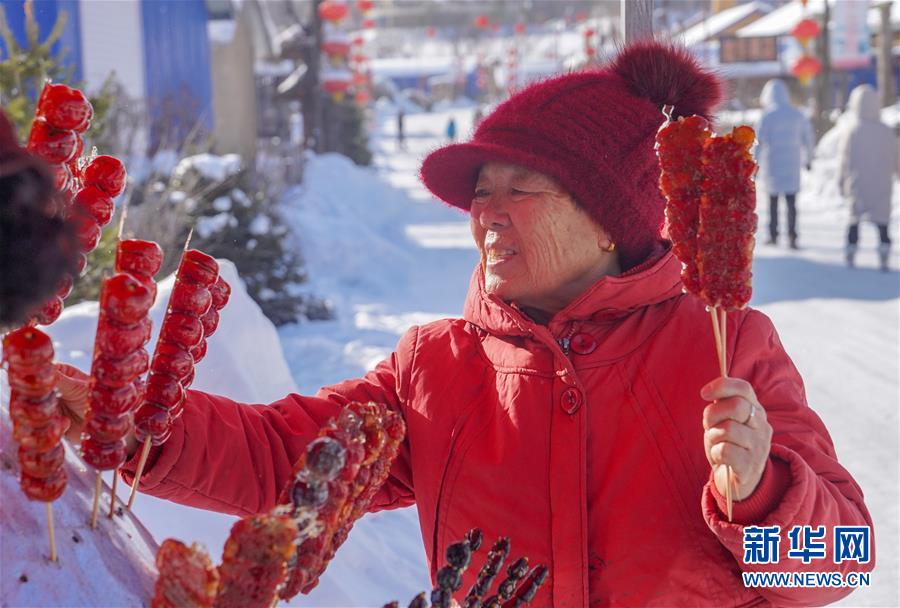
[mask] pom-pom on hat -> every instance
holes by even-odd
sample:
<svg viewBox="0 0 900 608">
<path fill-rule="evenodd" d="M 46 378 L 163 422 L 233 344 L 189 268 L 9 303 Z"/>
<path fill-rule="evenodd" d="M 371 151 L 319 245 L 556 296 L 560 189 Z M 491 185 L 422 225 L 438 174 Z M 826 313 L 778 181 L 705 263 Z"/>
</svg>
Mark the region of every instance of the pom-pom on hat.
<svg viewBox="0 0 900 608">
<path fill-rule="evenodd" d="M 421 179 L 430 191 L 445 202 L 468 211 L 480 168 L 487 162 L 504 162 L 520 165 L 556 178 L 610 235 L 617 246 L 623 268 L 630 268 L 642 262 L 657 249 L 663 235 L 665 201 L 658 188 L 659 168 L 654 146 L 655 136 L 665 118 L 661 110 L 666 104 L 674 107 L 673 118 L 695 114 L 708 117 L 722 96 L 722 84 L 711 72 L 704 70 L 687 50 L 673 44 L 656 41 L 642 41 L 625 46 L 604 68 L 564 75 L 533 84 L 508 99 L 480 123 L 471 141 L 439 148 L 426 157 L 421 168 Z"/>
</svg>

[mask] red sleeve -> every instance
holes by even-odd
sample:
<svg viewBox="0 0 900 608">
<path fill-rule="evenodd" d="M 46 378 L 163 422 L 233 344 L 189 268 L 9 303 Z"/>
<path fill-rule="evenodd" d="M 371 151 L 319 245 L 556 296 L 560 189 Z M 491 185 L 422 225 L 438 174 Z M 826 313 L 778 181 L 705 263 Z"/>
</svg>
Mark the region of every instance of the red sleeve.
<svg viewBox="0 0 900 608">
<path fill-rule="evenodd" d="M 759 485 L 751 496 L 734 504 L 732 523 L 725 516 L 725 501 L 711 481 L 703 488 L 702 507 L 709 527 L 732 554 L 743 572 L 868 572 L 875 566 L 874 533 L 871 538 L 871 559 L 866 565 L 846 560 L 840 564 L 833 564 L 833 526 L 872 526 L 872 521 L 864 502 L 862 491 L 849 472 L 840 465 L 828 432 L 821 420 L 807 404 L 804 387 L 798 372 L 783 348 L 771 320 L 761 313 L 752 310 L 747 315 L 732 346 L 730 376 L 746 379 L 754 388 L 774 430 L 769 461 Z M 745 525 L 781 526 L 778 564 L 744 564 L 743 531 Z M 816 588 L 758 587 L 758 592 L 777 606 L 807 606 L 831 603 L 849 594 L 853 588 Z M 808 564 L 786 556 L 790 546 L 787 534 L 794 525 L 826 526 L 826 559 L 814 559 Z"/>
<path fill-rule="evenodd" d="M 189 390 L 183 414 L 175 423 L 171 437 L 164 445 L 152 449 L 139 489 L 154 496 L 194 507 L 243 516 L 267 511 L 273 507 L 280 492 L 291 475 L 293 464 L 324 423 L 339 413 L 341 406 L 352 401 L 377 401 L 403 414 L 418 329 L 414 327 L 401 339 L 395 352 L 362 378 L 323 388 L 313 398 L 292 394 L 269 405 L 252 405 L 237 403 L 221 396 Z M 377 510 L 411 505 L 414 501 L 408 440 L 404 440 L 388 480 L 374 500 L 370 510 Z M 130 484 L 138 462 L 136 454 L 121 470 Z"/>
</svg>

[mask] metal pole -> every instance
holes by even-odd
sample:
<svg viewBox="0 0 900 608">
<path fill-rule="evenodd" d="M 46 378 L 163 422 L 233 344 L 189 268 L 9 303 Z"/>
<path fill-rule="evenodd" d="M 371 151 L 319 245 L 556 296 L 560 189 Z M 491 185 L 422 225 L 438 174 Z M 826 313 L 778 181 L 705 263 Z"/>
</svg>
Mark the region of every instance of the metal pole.
<svg viewBox="0 0 900 608">
<path fill-rule="evenodd" d="M 891 65 L 892 31 L 890 22 L 891 2 L 887 1 L 877 6 L 880 13 L 879 45 L 877 65 L 878 73 L 877 77 L 878 87 L 881 98 L 881 106 L 886 107 L 894 103 L 897 97 Z"/>
<path fill-rule="evenodd" d="M 654 0 L 621 0 L 620 7 L 620 20 L 623 39 L 626 44 L 644 38 L 652 38 L 653 34 L 653 18 Z"/>
</svg>

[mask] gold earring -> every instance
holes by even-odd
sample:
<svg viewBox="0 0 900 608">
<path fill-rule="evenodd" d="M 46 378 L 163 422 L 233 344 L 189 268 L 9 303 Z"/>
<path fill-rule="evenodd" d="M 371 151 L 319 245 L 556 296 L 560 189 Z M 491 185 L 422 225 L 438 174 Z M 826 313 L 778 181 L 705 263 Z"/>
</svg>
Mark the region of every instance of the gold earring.
<svg viewBox="0 0 900 608">
<path fill-rule="evenodd" d="M 616 247 L 615 243 L 611 242 L 608 247 L 607 247 L 603 250 L 609 253 L 610 253 L 614 252 Z"/>
</svg>

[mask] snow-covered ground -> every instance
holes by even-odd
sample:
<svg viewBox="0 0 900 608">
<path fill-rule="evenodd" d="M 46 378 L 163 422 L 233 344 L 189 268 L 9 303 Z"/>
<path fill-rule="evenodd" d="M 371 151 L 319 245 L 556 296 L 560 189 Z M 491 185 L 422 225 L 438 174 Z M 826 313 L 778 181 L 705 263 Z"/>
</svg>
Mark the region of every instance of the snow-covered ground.
<svg viewBox="0 0 900 608">
<path fill-rule="evenodd" d="M 297 324 L 275 331 L 241 289 L 231 266 L 225 264 L 224 274 L 235 286 L 235 296 L 223 312 L 218 334 L 210 340 L 208 357 L 199 367 L 195 387 L 252 402 L 267 402 L 295 389 L 308 394 L 323 385 L 360 375 L 389 353 L 408 326 L 461 313 L 469 278 L 477 259 L 464 214 L 439 204 L 419 184 L 416 175 L 422 156 L 441 143 L 448 118 L 454 116 L 463 139 L 470 130 L 474 108 L 456 105 L 433 113 L 406 113 L 407 149 L 397 149 L 392 108 L 382 104 L 375 115 L 372 136 L 375 167 L 360 169 L 338 155 L 309 158 L 304 185 L 285 196 L 284 214 L 297 232 L 310 272 L 310 291 L 330 299 L 338 315 L 334 321 Z M 857 590 L 844 605 L 900 606 L 898 591 L 898 461 L 898 425 L 900 274 L 876 271 L 874 229 L 864 228 L 857 270 L 845 269 L 842 259 L 846 209 L 837 198 L 829 176 L 833 165 L 826 152 L 811 174 L 806 174 L 799 202 L 801 252 L 759 245 L 756 255 L 754 304 L 773 318 L 789 353 L 805 378 L 809 400 L 831 431 L 840 459 L 862 485 L 875 521 L 879 551 L 871 588 Z M 311 596 L 295 598 L 291 606 L 378 606 L 393 598 L 404 602 L 429 585 L 416 511 L 412 508 L 369 515 L 359 522 Z M 205 543 L 216 561 L 233 519 L 139 496 L 136 513 L 158 541 L 168 537 Z M 96 317 L 94 304 L 71 307 L 51 329 L 60 358 L 86 368 Z M 32 513 L 36 547 L 43 548 L 42 512 Z M 4 586 L 0 604 L 31 603 L 26 596 L 8 596 Z M 172 278 L 160 285 L 160 301 L 165 302 Z M 760 205 L 760 226 L 767 225 L 766 205 Z M 153 318 L 158 323 L 161 310 L 158 305 Z M 4 579 L 9 576 L 4 552 Z M 892 267 L 900 265 L 895 252 Z"/>
</svg>

